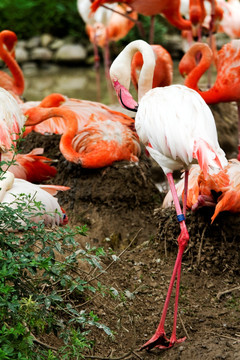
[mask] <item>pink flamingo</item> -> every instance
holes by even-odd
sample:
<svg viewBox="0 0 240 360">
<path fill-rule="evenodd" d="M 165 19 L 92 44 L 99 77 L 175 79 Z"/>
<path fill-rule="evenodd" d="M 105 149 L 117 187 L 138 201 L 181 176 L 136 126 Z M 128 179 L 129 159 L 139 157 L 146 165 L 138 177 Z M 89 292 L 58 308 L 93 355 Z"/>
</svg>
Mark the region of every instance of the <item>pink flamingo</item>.
<svg viewBox="0 0 240 360">
<path fill-rule="evenodd" d="M 14 147 L 16 146 L 16 142 L 23 127 L 24 126 L 25 118 L 17 102 L 13 96 L 6 90 L 0 87 L 0 130 L 1 128 L 0 137 L 0 161 L 1 159 L 1 153 L 6 152 L 10 150 L 12 146 Z"/>
<path fill-rule="evenodd" d="M 84 124 L 79 129 L 79 123 L 76 112 L 66 107 L 56 107 L 46 108 L 38 106 L 27 110 L 26 115 L 28 118 L 26 122 L 26 126 L 33 126 L 46 120 L 51 122 L 54 120 L 49 118 L 61 118 L 63 125 L 61 131 L 62 135 L 59 146 L 62 153 L 67 160 L 88 168 L 96 168 L 111 165 L 113 162 L 123 160 L 134 161 L 138 161 L 138 157 L 140 153 L 140 145 L 136 133 L 123 123 L 119 121 L 115 121 L 110 117 L 107 119 L 103 116 L 92 113 Z"/>
<path fill-rule="evenodd" d="M 23 73 L 21 69 L 15 59 L 14 55 L 14 51 L 15 45 L 17 41 L 17 35 L 12 31 L 8 30 L 4 30 L 0 32 L 0 57 L 4 62 L 6 64 L 12 75 L 12 77 L 5 72 L 1 71 L 0 74 L 0 86 L 7 90 L 11 92 L 13 96 L 19 96 L 23 94 L 24 90 L 24 78 Z"/>
<path fill-rule="evenodd" d="M 2 154 L 2 161 L 9 163 L 13 158 L 15 163 L 8 165 L 4 163 L 1 167 L 3 171 L 9 170 L 8 171 L 14 174 L 15 178 L 23 179 L 33 183 L 41 183 L 44 181 L 48 180 L 56 175 L 57 171 L 55 167 L 50 165 L 52 160 L 42 155 L 44 150 L 43 148 L 34 148 L 30 153 L 26 154 L 18 153 L 13 157 L 12 151 L 7 152 Z"/>
<path fill-rule="evenodd" d="M 151 45 L 155 55 L 156 59 L 156 65 L 154 71 L 152 88 L 156 87 L 167 86 L 172 83 L 173 73 L 173 62 L 171 56 L 167 50 L 160 45 Z M 141 69 L 143 65 L 143 58 L 141 52 L 138 52 L 134 54 L 131 65 L 131 80 L 136 90 L 138 89 L 138 80 Z"/>
<path fill-rule="evenodd" d="M 129 109 L 136 111 L 135 126 L 140 139 L 146 146 L 150 154 L 162 168 L 167 177 L 172 192 L 178 220 L 180 224 L 181 232 L 178 239 L 178 252 L 168 291 L 160 322 L 154 336 L 140 348 L 149 350 L 154 347 L 169 348 L 185 339 L 177 339 L 176 334 L 178 304 L 182 257 L 183 253 L 188 243 L 189 236 L 185 222 L 188 181 L 188 169 L 194 161 L 198 162 L 206 177 L 210 167 L 221 169 L 227 162 L 225 155 L 218 143 L 215 121 L 209 108 L 198 93 L 182 85 L 174 85 L 152 89 L 152 85 L 155 63 L 155 59 L 152 47 L 142 40 L 136 40 L 127 45 L 112 63 L 110 70 L 110 76 L 117 95 L 121 104 Z M 131 63 L 132 57 L 136 51 L 141 51 L 143 56 L 143 64 L 138 84 L 138 98 L 139 104 L 133 99 L 128 90 L 130 83 Z M 185 169 L 185 184 L 183 210 L 181 208 L 176 191 L 172 174 L 175 169 Z M 176 289 L 172 335 L 169 340 L 166 336 L 164 326 L 168 308 L 175 280 L 176 280 Z"/>
<path fill-rule="evenodd" d="M 214 104 L 220 102 L 227 102 L 236 101 L 238 109 L 239 124 L 238 137 L 238 152 L 239 150 L 238 159 L 240 159 L 240 88 L 239 84 L 240 78 L 240 40 L 232 40 L 230 43 L 226 44 L 218 51 L 216 60 L 217 70 L 217 77 L 213 86 L 208 91 L 201 91 L 198 87 L 198 82 L 202 75 L 209 67 L 213 61 L 213 54 L 208 45 L 201 43 L 194 44 L 185 55 L 184 55 L 179 64 L 179 70 L 182 75 L 187 75 L 185 81 L 185 85 L 195 90 L 200 94 L 207 104 Z M 201 60 L 197 65 L 196 61 L 196 54 L 200 52 L 201 54 Z"/>
</svg>

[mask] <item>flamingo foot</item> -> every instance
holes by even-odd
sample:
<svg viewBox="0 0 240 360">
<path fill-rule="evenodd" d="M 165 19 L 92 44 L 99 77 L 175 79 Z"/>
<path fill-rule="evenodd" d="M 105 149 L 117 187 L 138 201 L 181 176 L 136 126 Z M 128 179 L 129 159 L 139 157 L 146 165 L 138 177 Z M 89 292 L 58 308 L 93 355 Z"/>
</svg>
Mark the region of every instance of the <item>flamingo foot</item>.
<svg viewBox="0 0 240 360">
<path fill-rule="evenodd" d="M 176 344 L 184 342 L 186 339 L 186 337 L 180 338 L 181 339 L 177 339 L 175 338 L 177 337 L 172 335 L 170 339 L 167 338 L 165 332 L 163 331 L 158 334 L 154 334 L 152 338 L 143 345 L 140 349 L 140 351 L 144 349 L 145 349 L 148 351 L 155 347 L 161 349 L 168 349 L 174 346 L 174 344 Z"/>
</svg>

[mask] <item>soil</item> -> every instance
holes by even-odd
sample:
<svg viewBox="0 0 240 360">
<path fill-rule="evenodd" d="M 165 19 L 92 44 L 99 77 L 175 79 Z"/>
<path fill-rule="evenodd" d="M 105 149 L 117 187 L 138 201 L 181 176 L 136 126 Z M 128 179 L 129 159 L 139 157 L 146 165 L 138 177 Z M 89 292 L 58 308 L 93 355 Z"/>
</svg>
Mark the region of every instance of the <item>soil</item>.
<svg viewBox="0 0 240 360">
<path fill-rule="evenodd" d="M 89 304 L 89 309 L 99 316 L 100 321 L 114 331 L 114 339 L 110 338 L 100 329 L 92 329 L 92 339 L 96 342 L 91 357 L 101 359 L 149 359 L 199 360 L 203 358 L 210 360 L 225 359 L 240 360 L 240 219 L 239 214 L 221 213 L 211 225 L 212 209 L 204 208 L 195 213 L 188 213 L 186 222 L 190 235 L 189 244 L 183 256 L 177 337 L 188 337 L 185 341 L 167 350 L 153 349 L 149 352 L 139 349 L 154 333 L 158 325 L 178 249 L 177 240 L 180 231 L 173 208 L 162 210 L 161 205 L 165 193 L 158 190 L 155 183 L 165 181 L 162 172 L 143 152 L 138 164 L 123 162 L 116 163 L 107 168 L 91 170 L 82 168 L 65 160 L 58 149 L 59 135 L 46 136 L 30 133 L 23 145 L 24 153 L 42 145 L 45 150 L 45 155 L 57 161 L 56 165 L 58 173 L 51 183 L 70 186 L 71 190 L 59 194 L 59 202 L 67 212 L 71 226 L 87 224 L 89 231 L 85 241 L 98 246 L 111 247 L 120 259 L 112 264 L 108 263 L 102 264 L 109 269 L 101 278 L 101 282 L 116 289 L 122 296 L 120 301 L 112 297 L 96 296 Z M 229 157 L 236 155 L 237 141 L 237 119 L 234 105 L 230 104 L 228 108 L 214 107 L 220 143 Z M 165 327 L 166 335 L 171 336 L 173 312 L 173 299 L 170 304 Z"/>
</svg>

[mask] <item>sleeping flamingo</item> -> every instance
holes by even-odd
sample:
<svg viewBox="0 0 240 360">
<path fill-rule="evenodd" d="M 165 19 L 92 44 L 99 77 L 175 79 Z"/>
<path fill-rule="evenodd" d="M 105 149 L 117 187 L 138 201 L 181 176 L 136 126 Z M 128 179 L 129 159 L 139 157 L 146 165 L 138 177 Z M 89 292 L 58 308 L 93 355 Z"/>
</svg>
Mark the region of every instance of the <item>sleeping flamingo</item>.
<svg viewBox="0 0 240 360">
<path fill-rule="evenodd" d="M 30 153 L 26 154 L 18 153 L 13 156 L 12 151 L 7 152 L 2 154 L 2 161 L 7 163 L 2 165 L 1 169 L 4 171 L 8 170 L 10 172 L 14 174 L 15 178 L 23 179 L 33 183 L 41 183 L 55 176 L 58 170 L 53 166 L 50 165 L 52 160 L 42 155 L 44 150 L 43 148 L 34 148 Z M 11 164 L 11 162 L 14 158 L 14 163 Z"/>
<path fill-rule="evenodd" d="M 56 195 L 58 191 L 65 191 L 70 189 L 69 187 L 54 185 L 37 185 L 21 179 L 15 179 L 13 174 L 7 171 L 4 175 L 0 182 L 0 201 L 2 204 L 14 209 L 17 209 L 17 199 L 19 198 L 26 202 L 26 203 L 35 201 L 37 202 L 41 202 L 43 209 L 43 213 L 39 216 L 40 211 L 38 207 L 32 207 L 27 216 L 30 220 L 36 223 L 43 221 L 46 226 L 51 226 L 51 227 L 68 224 L 68 219 L 64 210 L 60 206 L 57 199 L 53 196 Z M 18 224 L 25 225 L 24 220 L 19 218 L 17 221 Z"/>
<path fill-rule="evenodd" d="M 152 83 L 155 64 L 155 59 L 152 47 L 142 40 L 136 40 L 127 45 L 112 63 L 110 70 L 110 76 L 117 95 L 121 104 L 129 109 L 136 111 L 135 126 L 140 139 L 146 146 L 150 154 L 158 163 L 166 175 L 172 192 L 178 220 L 180 224 L 181 232 L 178 239 L 178 252 L 160 322 L 155 334 L 140 348 L 149 350 L 154 347 L 169 348 L 185 339 L 177 339 L 176 334 L 178 303 L 182 257 L 184 251 L 188 243 L 189 237 L 185 221 L 188 180 L 188 167 L 197 160 L 206 177 L 210 166 L 214 169 L 221 169 L 227 162 L 225 155 L 218 143 L 215 123 L 211 111 L 198 93 L 182 85 L 174 85 L 152 89 Z M 128 90 L 130 85 L 131 61 L 133 56 L 139 50 L 143 56 L 143 66 L 139 77 L 138 90 L 138 104 L 132 97 Z M 182 167 L 185 171 L 185 197 L 182 211 L 176 192 L 172 172 Z M 176 279 L 176 287 L 173 328 L 170 340 L 166 337 L 164 326 L 171 295 Z"/>
<path fill-rule="evenodd" d="M 152 88 L 156 87 L 167 86 L 172 83 L 173 73 L 173 62 L 171 56 L 167 50 L 160 45 L 151 45 L 155 55 L 156 63 L 154 71 Z M 136 90 L 138 89 L 138 80 L 141 69 L 143 65 L 143 58 L 141 52 L 138 52 L 134 54 L 131 65 L 131 80 Z"/>
<path fill-rule="evenodd" d="M 238 159 L 240 159 L 240 87 L 239 83 L 240 79 L 240 40 L 232 40 L 231 42 L 226 44 L 218 51 L 216 60 L 217 68 L 217 77 L 213 86 L 208 91 L 201 91 L 198 87 L 198 82 L 202 75 L 209 67 L 213 60 L 213 55 L 211 50 L 206 44 L 200 43 L 194 44 L 185 55 L 184 55 L 179 64 L 179 70 L 182 75 L 187 75 L 185 81 L 185 85 L 197 91 L 208 104 L 214 104 L 220 102 L 227 102 L 236 101 L 238 109 L 239 126 L 238 137 L 238 152 L 239 150 Z M 197 53 L 201 52 L 201 60 L 197 65 L 195 58 Z"/>
<path fill-rule="evenodd" d="M 107 118 L 100 115 L 91 114 L 86 123 L 79 128 L 79 124 L 76 112 L 71 110 L 66 107 L 60 107 L 44 108 L 39 106 L 26 111 L 26 115 L 28 118 L 26 122 L 26 126 L 30 125 L 34 125 L 54 117 L 62 119 L 65 129 L 61 138 L 59 146 L 63 155 L 67 160 L 88 168 L 97 168 L 110 165 L 114 162 L 124 160 L 133 161 L 137 161 L 140 154 L 140 145 L 136 133 L 123 123 L 119 121 L 112 120 L 111 117 Z"/>
<path fill-rule="evenodd" d="M 1 71 L 0 74 L 0 86 L 9 91 L 18 99 L 19 96 L 23 94 L 24 90 L 24 78 L 23 73 L 21 69 L 15 59 L 14 54 L 14 48 L 17 41 L 17 35 L 12 31 L 8 30 L 4 30 L 0 32 L 0 57 L 7 66 L 11 73 L 12 77 L 5 72 Z"/>
</svg>

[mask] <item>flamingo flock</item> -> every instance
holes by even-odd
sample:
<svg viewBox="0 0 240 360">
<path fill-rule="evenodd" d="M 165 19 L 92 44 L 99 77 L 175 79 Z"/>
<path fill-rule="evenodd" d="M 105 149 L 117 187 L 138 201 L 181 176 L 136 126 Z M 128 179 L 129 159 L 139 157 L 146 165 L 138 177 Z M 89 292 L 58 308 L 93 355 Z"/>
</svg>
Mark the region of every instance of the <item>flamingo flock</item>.
<svg viewBox="0 0 240 360">
<path fill-rule="evenodd" d="M 163 202 L 163 208 L 174 205 L 176 212 L 176 220 L 179 224 L 178 251 L 159 325 L 153 335 L 139 350 L 149 350 L 153 348 L 168 349 L 178 343 L 183 342 L 186 338 L 177 339 L 177 323 L 182 261 L 183 254 L 188 245 L 189 235 L 186 223 L 187 211 L 195 211 L 200 207 L 212 206 L 214 210 L 211 220 L 212 223 L 221 211 L 240 212 L 240 42 L 235 20 L 229 21 L 239 9 L 239 1 L 208 0 L 170 1 L 160 0 L 123 0 L 118 3 L 112 0 L 78 0 L 78 10 L 86 24 L 86 30 L 95 49 L 95 60 L 99 60 L 97 49 L 98 45 L 105 49 L 106 75 L 110 77 L 111 82 L 121 106 L 133 112 L 133 118 L 111 108 L 101 103 L 88 100 L 69 98 L 64 94 L 52 93 L 36 102 L 25 102 L 20 98 L 24 91 L 24 76 L 15 58 L 14 47 L 18 38 L 13 31 L 3 30 L 0 34 L 0 56 L 12 74 L 1 73 L 0 82 L 0 145 L 1 167 L 5 175 L 0 181 L 0 201 L 12 207 L 14 197 L 24 192 L 25 196 L 35 196 L 37 201 L 41 201 L 45 212 L 41 215 L 30 213 L 28 217 L 35 222 L 41 221 L 47 226 L 55 226 L 66 225 L 68 218 L 55 196 L 58 191 L 66 191 L 70 188 L 60 185 L 43 184 L 49 180 L 53 181 L 58 168 L 53 165 L 54 160 L 44 156 L 44 148 L 35 148 L 27 154 L 15 153 L 18 140 L 22 138 L 27 142 L 29 133 L 35 132 L 45 135 L 60 134 L 59 148 L 66 161 L 74 163 L 83 168 L 96 169 L 109 166 L 118 161 L 126 161 L 138 164 L 141 152 L 141 143 L 145 146 L 148 153 L 158 164 L 166 176 L 170 190 Z M 195 36 L 197 28 L 198 41 L 191 45 L 179 63 L 179 73 L 186 77 L 184 84 L 173 84 L 173 61 L 168 51 L 158 44 L 150 44 L 143 40 L 133 40 L 117 55 L 110 67 L 108 41 L 116 41 L 124 37 L 137 21 L 138 14 L 152 17 L 161 13 L 172 25 Z M 237 159 L 227 159 L 218 142 L 217 131 L 214 118 L 208 105 L 220 102 L 236 102 L 239 116 L 238 149 Z M 226 32 L 232 39 L 218 51 L 213 51 L 211 45 L 201 42 L 201 29 L 205 26 L 207 17 L 210 37 L 213 31 Z M 198 83 L 201 77 L 214 62 L 217 70 L 216 82 L 206 91 L 200 90 Z M 175 283 L 176 284 L 172 333 L 169 337 L 165 331 L 165 322 Z M 183 170 L 183 175 L 179 182 L 175 184 L 173 174 L 174 170 Z M 137 92 L 137 100 L 130 92 L 131 81 Z M 185 16 L 183 8 L 187 9 Z"/>
</svg>

